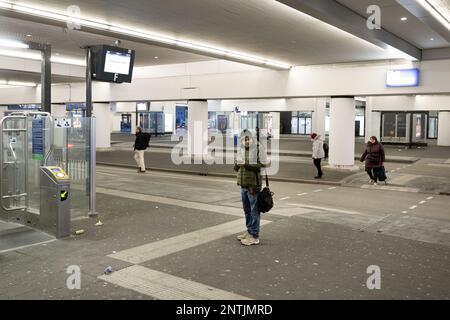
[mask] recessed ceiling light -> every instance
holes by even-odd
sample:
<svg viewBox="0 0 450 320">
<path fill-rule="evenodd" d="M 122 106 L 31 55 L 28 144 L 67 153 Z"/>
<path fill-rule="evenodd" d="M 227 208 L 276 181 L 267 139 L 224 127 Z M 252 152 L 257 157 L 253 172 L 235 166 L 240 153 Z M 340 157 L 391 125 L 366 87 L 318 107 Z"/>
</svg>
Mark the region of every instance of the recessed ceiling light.
<svg viewBox="0 0 450 320">
<path fill-rule="evenodd" d="M 432 41 L 436 40 L 434 38 L 430 38 L 431 42 Z"/>
<path fill-rule="evenodd" d="M 29 37 L 33 36 L 30 34 L 25 35 L 28 37 Z"/>
<path fill-rule="evenodd" d="M 155 55 L 154 59 L 158 59 L 160 57 L 156 56 Z"/>
<path fill-rule="evenodd" d="M 405 17 L 402 17 L 401 20 L 403 21 L 405 21 L 409 18 Z"/>
</svg>

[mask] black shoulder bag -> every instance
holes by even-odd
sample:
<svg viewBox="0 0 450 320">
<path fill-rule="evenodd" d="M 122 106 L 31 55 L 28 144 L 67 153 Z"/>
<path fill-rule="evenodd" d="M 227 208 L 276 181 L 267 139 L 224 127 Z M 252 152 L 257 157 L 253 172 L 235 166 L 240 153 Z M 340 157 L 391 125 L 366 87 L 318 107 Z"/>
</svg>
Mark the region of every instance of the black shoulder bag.
<svg viewBox="0 0 450 320">
<path fill-rule="evenodd" d="M 261 213 L 265 213 L 270 211 L 273 207 L 273 195 L 274 193 L 270 191 L 268 177 L 266 172 L 265 176 L 266 180 L 266 187 L 263 188 L 258 194 L 258 198 L 257 200 L 258 204 L 258 208 Z M 259 156 L 259 130 L 257 127 L 257 162 L 260 163 Z M 256 173 L 257 183 L 259 187 L 259 184 L 258 173 Z"/>
</svg>

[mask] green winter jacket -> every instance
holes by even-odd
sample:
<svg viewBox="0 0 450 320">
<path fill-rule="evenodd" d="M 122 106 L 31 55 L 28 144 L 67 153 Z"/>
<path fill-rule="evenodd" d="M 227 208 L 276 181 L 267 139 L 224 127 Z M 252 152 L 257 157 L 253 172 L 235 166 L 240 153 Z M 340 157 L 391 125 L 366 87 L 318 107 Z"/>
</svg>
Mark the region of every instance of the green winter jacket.
<svg viewBox="0 0 450 320">
<path fill-rule="evenodd" d="M 238 154 L 238 161 L 239 162 L 235 163 L 234 169 L 237 173 L 237 184 L 242 187 L 247 188 L 261 188 L 262 184 L 261 170 L 264 166 L 260 159 L 257 158 L 257 150 L 256 146 L 252 146 L 249 148 L 242 148 Z M 266 153 L 260 150 L 260 158 Z"/>
</svg>

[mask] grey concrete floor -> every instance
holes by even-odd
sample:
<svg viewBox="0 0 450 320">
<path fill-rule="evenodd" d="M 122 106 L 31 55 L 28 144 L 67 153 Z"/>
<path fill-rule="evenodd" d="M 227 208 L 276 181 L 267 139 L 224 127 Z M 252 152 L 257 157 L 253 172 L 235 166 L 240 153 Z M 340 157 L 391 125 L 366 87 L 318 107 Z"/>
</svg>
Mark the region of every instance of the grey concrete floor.
<svg viewBox="0 0 450 320">
<path fill-rule="evenodd" d="M 20 249 L 0 255 L 0 299 L 160 299 L 164 297 L 181 298 L 196 294 L 209 295 L 198 291 L 198 286 L 204 285 L 212 288 L 210 293 L 213 298 L 215 290 L 255 299 L 450 299 L 450 197 L 442 195 L 431 195 L 422 193 L 342 186 L 335 187 L 273 181 L 271 188 L 275 193 L 275 207 L 270 213 L 261 215 L 266 224 L 261 228 L 261 242 L 259 246 L 243 247 L 234 237 L 244 229 L 239 190 L 234 179 L 155 172 L 140 174 L 131 169 L 99 166 L 97 170 L 97 200 L 98 217 L 74 221 L 72 230 L 85 229 L 83 234 L 30 248 Z M 81 290 L 69 290 L 66 285 L 69 265 L 81 266 Z M 377 265 L 381 271 L 381 290 L 369 290 L 366 285 L 368 276 L 367 267 Z M 126 250 L 145 256 L 139 264 L 120 259 L 115 256 Z M 126 274 L 127 270 L 138 270 L 158 272 L 164 275 L 157 284 L 142 274 Z M 243 227 L 227 232 L 220 227 L 235 222 Z M 145 246 L 160 248 L 158 256 L 150 257 L 157 249 L 145 253 Z M 99 278 L 108 265 L 115 271 L 110 275 Z M 210 234 L 207 228 L 220 228 L 219 235 Z M 141 280 L 136 284 L 132 284 L 132 276 Z M 94 226 L 99 219 L 103 222 L 103 226 Z M 185 288 L 180 294 L 176 288 Z"/>
</svg>

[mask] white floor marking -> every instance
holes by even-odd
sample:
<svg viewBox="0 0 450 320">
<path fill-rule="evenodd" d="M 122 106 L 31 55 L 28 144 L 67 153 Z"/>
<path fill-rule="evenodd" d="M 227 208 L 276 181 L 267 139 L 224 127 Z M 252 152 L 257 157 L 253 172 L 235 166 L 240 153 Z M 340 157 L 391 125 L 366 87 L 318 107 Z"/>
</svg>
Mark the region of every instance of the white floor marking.
<svg viewBox="0 0 450 320">
<path fill-rule="evenodd" d="M 243 219 L 239 219 L 219 225 L 184 234 L 170 238 L 121 251 L 107 256 L 135 264 L 139 264 L 144 262 L 197 246 L 222 238 L 234 235 L 245 230 L 245 224 Z M 271 223 L 271 221 L 261 220 L 261 226 Z"/>
<path fill-rule="evenodd" d="M 427 197 L 427 200 L 431 200 L 435 197 L 429 196 L 431 197 Z"/>
<path fill-rule="evenodd" d="M 103 175 L 110 176 L 118 177 L 119 175 L 109 173 L 97 171 L 96 173 L 99 174 Z"/>
<path fill-rule="evenodd" d="M 99 279 L 161 300 L 251 300 L 250 298 L 199 283 L 147 268 L 138 265 L 134 265 L 112 273 L 108 275 L 101 275 Z"/>
<path fill-rule="evenodd" d="M 408 211 L 402 211 L 403 214 L 407 214 Z"/>
<path fill-rule="evenodd" d="M 286 200 L 291 198 L 289 197 L 285 197 L 278 200 L 281 201 Z"/>
<path fill-rule="evenodd" d="M 413 205 L 415 206 L 411 206 L 409 209 L 413 210 L 413 209 L 417 208 L 417 205 Z"/>
<path fill-rule="evenodd" d="M 58 239 L 50 239 L 52 240 L 41 241 L 43 242 L 35 243 L 31 244 L 17 247 L 4 250 L 0 251 L 0 254 L 7 253 L 7 252 L 19 250 L 35 246 L 50 243 L 55 241 Z"/>
<path fill-rule="evenodd" d="M 303 196 L 309 194 L 307 193 L 303 193 L 299 194 L 296 195 L 300 196 Z"/>
<path fill-rule="evenodd" d="M 377 186 L 369 185 L 363 185 L 359 187 L 362 189 L 374 189 L 386 191 L 386 190 L 390 191 L 409 192 L 413 193 L 417 193 L 421 190 L 420 189 L 405 187 L 398 187 L 386 185 L 382 185 L 378 184 Z"/>
<path fill-rule="evenodd" d="M 324 190 L 322 189 L 319 189 L 312 191 L 316 193 L 318 192 L 322 192 Z"/>
<path fill-rule="evenodd" d="M 315 206 L 303 204 L 292 203 L 288 203 L 288 205 L 297 206 L 302 208 L 319 210 L 323 211 L 327 211 L 337 213 L 341 213 L 355 215 L 362 214 L 359 212 L 347 210 L 343 210 L 334 208 L 327 207 Z"/>
<path fill-rule="evenodd" d="M 333 190 L 337 188 L 338 187 L 332 187 L 328 188 L 328 190 Z"/>
<path fill-rule="evenodd" d="M 106 194 L 119 197 L 132 199 L 159 203 L 187 208 L 200 210 L 214 212 L 236 216 L 241 217 L 243 216 L 243 210 L 240 208 L 222 206 L 182 200 L 142 194 L 119 190 L 97 187 L 95 192 L 99 193 Z"/>
<path fill-rule="evenodd" d="M 423 200 L 419 202 L 419 204 L 423 204 L 427 202 L 424 200 Z"/>
</svg>

